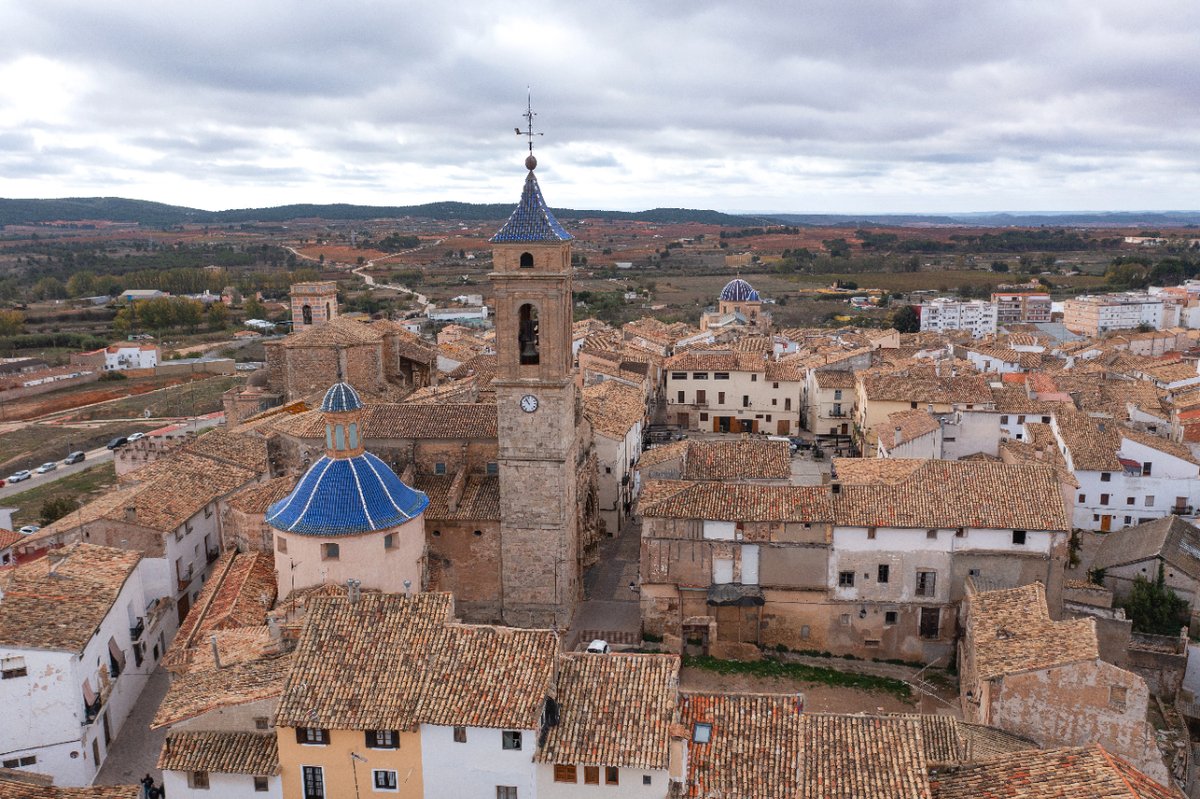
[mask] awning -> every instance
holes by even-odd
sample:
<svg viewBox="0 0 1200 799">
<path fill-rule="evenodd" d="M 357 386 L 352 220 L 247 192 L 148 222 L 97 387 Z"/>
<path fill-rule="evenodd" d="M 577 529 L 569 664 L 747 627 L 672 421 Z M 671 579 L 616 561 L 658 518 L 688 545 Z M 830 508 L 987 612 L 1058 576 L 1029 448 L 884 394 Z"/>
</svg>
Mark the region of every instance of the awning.
<svg viewBox="0 0 1200 799">
<path fill-rule="evenodd" d="M 85 705 L 90 706 L 94 705 L 97 699 L 97 696 L 90 684 L 90 680 L 85 680 L 82 686 L 83 695 L 85 700 Z"/>
<path fill-rule="evenodd" d="M 110 654 L 117 664 L 120 670 L 123 670 L 125 666 L 126 660 L 125 654 L 115 641 L 115 638 L 109 638 L 108 647 Z"/>
<path fill-rule="evenodd" d="M 716 584 L 710 586 L 707 592 L 707 601 L 708 605 L 727 606 L 739 606 L 746 607 L 764 605 L 764 600 L 761 588 L 756 585 L 722 584 Z"/>
</svg>

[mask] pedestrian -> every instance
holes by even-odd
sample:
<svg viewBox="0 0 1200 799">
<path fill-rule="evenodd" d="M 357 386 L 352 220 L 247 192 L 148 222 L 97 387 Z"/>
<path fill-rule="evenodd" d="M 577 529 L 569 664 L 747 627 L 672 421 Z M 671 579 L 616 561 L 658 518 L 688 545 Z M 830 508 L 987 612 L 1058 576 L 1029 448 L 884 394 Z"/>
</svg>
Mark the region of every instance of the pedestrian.
<svg viewBox="0 0 1200 799">
<path fill-rule="evenodd" d="M 153 787 L 153 778 L 148 773 L 140 780 L 143 790 L 143 795 L 144 799 L 151 799 L 151 791 Z"/>
</svg>

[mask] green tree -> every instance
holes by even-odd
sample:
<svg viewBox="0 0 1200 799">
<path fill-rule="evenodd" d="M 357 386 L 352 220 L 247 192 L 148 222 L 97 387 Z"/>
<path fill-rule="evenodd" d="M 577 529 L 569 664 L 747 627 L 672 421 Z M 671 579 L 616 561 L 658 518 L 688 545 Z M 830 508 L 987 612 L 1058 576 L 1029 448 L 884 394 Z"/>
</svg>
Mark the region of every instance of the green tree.
<svg viewBox="0 0 1200 799">
<path fill-rule="evenodd" d="M 250 296 L 244 303 L 243 308 L 247 319 L 263 319 L 265 315 L 265 309 L 261 302 L 254 297 Z"/>
<path fill-rule="evenodd" d="M 32 292 L 35 299 L 60 299 L 68 297 L 66 288 L 61 281 L 53 277 L 48 276 L 42 278 L 34 284 Z"/>
<path fill-rule="evenodd" d="M 62 518 L 75 510 L 78 506 L 76 500 L 70 497 L 56 497 L 45 500 L 39 510 L 40 525 L 47 525 Z"/>
<path fill-rule="evenodd" d="M 1140 632 L 1163 635 L 1178 635 L 1181 627 L 1186 624 L 1190 605 L 1170 588 L 1165 585 L 1164 570 L 1161 562 L 1155 580 L 1151 582 L 1140 575 L 1136 576 L 1130 594 L 1123 604 L 1127 617 L 1131 619 L 1133 630 Z"/>
<path fill-rule="evenodd" d="M 175 306 L 168 297 L 159 297 L 137 303 L 137 313 L 142 323 L 148 328 L 158 331 L 164 331 L 174 326 L 176 322 Z"/>
<path fill-rule="evenodd" d="M 116 314 L 112 323 L 114 331 L 122 335 L 126 335 L 132 332 L 136 329 L 138 319 L 135 307 L 132 305 L 120 309 Z"/>
<path fill-rule="evenodd" d="M 229 310 L 223 303 L 218 302 L 210 304 L 207 310 L 207 322 L 210 329 L 215 331 L 224 329 L 227 325 L 229 320 Z"/>
<path fill-rule="evenodd" d="M 81 297 L 94 295 L 96 291 L 95 277 L 91 272 L 84 271 L 74 273 L 68 280 L 66 287 L 68 294 L 72 297 Z"/>
<path fill-rule="evenodd" d="M 997 260 L 992 262 L 990 267 L 992 272 L 1005 273 L 1009 272 L 1010 268 L 1008 262 Z"/>
<path fill-rule="evenodd" d="M 172 304 L 173 306 L 174 325 L 185 327 L 189 332 L 194 331 L 203 318 L 204 310 L 203 304 L 199 301 L 188 298 L 176 298 Z"/>
<path fill-rule="evenodd" d="M 919 332 L 920 328 L 920 320 L 917 311 L 911 306 L 905 305 L 895 311 L 892 317 L 891 326 L 898 331 L 902 333 L 912 333 Z"/>
<path fill-rule="evenodd" d="M 21 333 L 24 325 L 24 316 L 19 311 L 11 310 L 0 310 L 0 336 L 13 336 Z"/>
</svg>

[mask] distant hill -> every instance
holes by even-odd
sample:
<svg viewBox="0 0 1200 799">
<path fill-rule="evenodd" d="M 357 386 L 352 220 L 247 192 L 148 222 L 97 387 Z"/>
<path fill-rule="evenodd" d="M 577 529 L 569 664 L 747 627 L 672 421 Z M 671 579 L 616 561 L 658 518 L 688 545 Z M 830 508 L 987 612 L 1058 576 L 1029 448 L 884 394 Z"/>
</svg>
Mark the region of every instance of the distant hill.
<svg viewBox="0 0 1200 799">
<path fill-rule="evenodd" d="M 440 220 L 488 221 L 505 219 L 513 209 L 512 203 L 476 204 L 448 201 L 406 206 L 374 206 L 343 204 L 298 204 L 269 208 L 235 209 L 214 212 L 147 201 L 107 197 L 101 198 L 29 199 L 0 199 L 0 225 L 95 220 L 134 222 L 153 227 L 193 223 L 229 224 L 258 222 L 277 223 L 306 218 L 342 221 L 410 217 Z M 798 226 L 890 226 L 967 225 L 981 227 L 1105 226 L 1114 227 L 1167 227 L 1200 226 L 1200 211 L 1111 212 L 1093 213 L 974 213 L 931 215 L 909 214 L 771 214 L 737 215 L 702 209 L 660 208 L 634 212 L 558 208 L 552 211 L 562 220 L 593 218 L 666 224 L 698 223 L 734 227 L 757 227 L 774 224 Z"/>
<path fill-rule="evenodd" d="M 270 208 L 236 209 L 213 212 L 146 201 L 117 198 L 67 198 L 63 199 L 0 199 L 0 224 L 39 224 L 57 221 L 103 220 L 117 222 L 135 222 L 149 226 L 163 226 L 190 223 L 220 224 L 262 222 L 277 223 L 306 218 L 347 221 L 387 218 L 416 217 L 427 219 L 481 221 L 506 219 L 513 209 L 513 204 L 475 204 L 456 202 L 439 202 L 408 206 L 369 206 L 345 204 L 297 204 Z M 768 217 L 731 215 L 709 210 L 662 208 L 639 212 L 591 210 L 552 209 L 561 220 L 592 218 L 638 221 L 662 224 L 696 223 L 731 226 L 763 225 L 772 222 Z"/>
</svg>

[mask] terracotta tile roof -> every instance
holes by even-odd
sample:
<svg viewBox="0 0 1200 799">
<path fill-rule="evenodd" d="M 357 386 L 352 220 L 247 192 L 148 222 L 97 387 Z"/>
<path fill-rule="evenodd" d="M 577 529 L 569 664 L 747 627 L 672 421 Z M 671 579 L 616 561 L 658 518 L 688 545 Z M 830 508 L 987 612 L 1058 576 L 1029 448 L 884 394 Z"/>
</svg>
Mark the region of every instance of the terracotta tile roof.
<svg viewBox="0 0 1200 799">
<path fill-rule="evenodd" d="M 855 372 L 847 370 L 827 369 L 814 370 L 813 377 L 821 389 L 854 389 L 856 383 Z"/>
<path fill-rule="evenodd" d="M 399 324 L 388 320 L 381 320 L 372 323 L 372 327 L 383 333 L 386 340 L 390 340 L 399 356 L 408 360 L 428 365 L 436 363 L 437 351 L 435 347 Z"/>
<path fill-rule="evenodd" d="M 627 337 L 635 336 L 666 345 L 672 345 L 681 340 L 700 334 L 699 329 L 682 322 L 668 324 L 651 317 L 644 317 L 627 323 L 622 326 L 622 330 Z"/>
<path fill-rule="evenodd" d="M 52 778 L 38 779 L 43 776 L 23 771 L 0 769 L 0 799 L 142 799 L 143 791 L 141 784 L 80 787 L 57 787 L 47 783 Z"/>
<path fill-rule="evenodd" d="M 437 520 L 500 520 L 500 488 L 498 476 L 488 476 L 470 475 L 466 476 L 461 496 L 455 509 L 451 511 L 449 502 L 455 477 L 450 475 L 414 475 L 413 487 L 426 494 L 430 502 L 424 512 L 428 524 Z"/>
<path fill-rule="evenodd" d="M 196 771 L 263 776 L 277 776 L 280 772 L 276 733 L 206 731 L 202 732 L 177 732 L 167 736 L 156 767 L 163 770 L 189 772 Z"/>
<path fill-rule="evenodd" d="M 279 654 L 272 651 L 271 636 L 266 627 L 216 632 L 221 663 L 219 668 L 212 656 L 210 643 L 206 641 L 203 646 L 197 646 L 186 672 L 174 678 L 151 724 L 152 728 L 168 726 L 214 710 L 280 697 L 293 662 L 292 653 Z"/>
<path fill-rule="evenodd" d="M 788 479 L 791 475 L 791 454 L 788 442 L 756 439 L 740 440 L 692 440 L 684 442 L 687 446 L 683 474 L 684 479 L 695 480 L 775 479 Z"/>
<path fill-rule="evenodd" d="M 536 762 L 578 764 L 664 770 L 668 765 L 671 726 L 676 712 L 680 660 L 675 655 L 617 654 L 571 654 L 560 656 L 556 698 L 559 705 L 559 724 L 550 728 L 543 745 L 534 756 Z"/>
<path fill-rule="evenodd" d="M 1035 583 L 1015 588 L 969 594 L 965 600 L 967 630 L 964 641 L 979 680 L 989 680 L 1010 674 L 1044 669 L 1064 664 L 1099 659 L 1099 653 L 1094 620 L 1090 618 L 1055 621 L 1049 617 L 1043 585 Z"/>
<path fill-rule="evenodd" d="M 1025 428 L 1028 433 L 1027 440 L 1021 441 L 1010 439 L 999 444 L 999 449 L 1006 463 L 1043 463 L 1051 465 L 1061 482 L 1077 488 L 1079 483 L 1073 472 L 1068 467 L 1066 461 L 1058 447 L 1058 443 L 1050 425 L 1038 423 L 1026 423 Z"/>
<path fill-rule="evenodd" d="M 830 521 L 834 515 L 832 497 L 827 487 L 742 484 L 712 481 L 699 482 L 681 481 L 646 481 L 639 500 L 639 509 L 643 517 L 704 519 L 718 521 Z"/>
<path fill-rule="evenodd" d="M 558 639 L 552 631 L 504 629 L 450 623 L 454 599 L 447 593 L 424 593 L 411 596 L 365 593 L 353 604 L 344 596 L 319 596 L 308 600 L 308 618 L 295 651 L 296 663 L 289 676 L 276 721 L 281 727 L 314 726 L 336 729 L 413 729 L 421 722 L 535 729 L 552 674 Z"/>
<path fill-rule="evenodd" d="M 497 436 L 497 414 L 495 403 L 445 403 L 433 405 L 421 404 L 368 404 L 363 411 L 363 437 L 367 439 L 398 438 L 435 439 L 439 438 L 458 439 L 470 438 L 494 440 Z M 275 424 L 275 429 L 284 434 L 302 438 L 324 438 L 324 421 L 319 411 L 311 411 L 306 413 L 282 418 Z"/>
<path fill-rule="evenodd" d="M 530 730 L 539 728 L 544 699 L 550 691 L 559 649 L 558 637 L 553 631 L 452 624 L 446 626 L 424 665 L 428 678 L 421 687 L 418 714 L 421 723 Z"/>
<path fill-rule="evenodd" d="M 582 392 L 585 414 L 597 432 L 611 438 L 623 440 L 635 426 L 642 422 L 646 416 L 646 403 L 640 390 L 616 381 L 607 380 L 598 384 L 585 387 Z"/>
<path fill-rule="evenodd" d="M 714 350 L 709 344 L 705 350 L 691 350 L 667 359 L 665 366 L 668 370 L 685 371 L 737 371 L 765 373 L 768 362 L 761 353 L 738 352 L 730 350 Z"/>
<path fill-rule="evenodd" d="M 1126 565 L 1160 557 L 1178 570 L 1200 580 L 1200 557 L 1193 553 L 1200 553 L 1200 529 L 1175 515 L 1169 516 L 1122 529 L 1105 535 L 1090 567 L 1097 569 Z"/>
<path fill-rule="evenodd" d="M 270 506 L 291 493 L 300 475 L 293 474 L 269 480 L 264 483 L 253 483 L 231 495 L 225 502 L 232 508 L 245 513 L 265 513 Z"/>
<path fill-rule="evenodd" d="M 267 445 L 265 439 L 252 435 L 246 435 L 221 428 L 214 428 L 200 435 L 183 447 L 183 451 L 213 459 L 221 463 L 230 464 L 261 473 L 267 471 L 268 466 Z"/>
<path fill-rule="evenodd" d="M 802 726 L 803 740 L 800 746 L 802 758 L 800 796 L 826 799 L 857 799 L 862 796 L 877 799 L 930 799 L 926 770 L 926 759 L 920 722 L 909 717 L 878 717 L 813 714 L 805 716 Z"/>
<path fill-rule="evenodd" d="M 968 349 L 988 358 L 1018 365 L 1023 369 L 1031 370 L 1040 368 L 1043 361 L 1043 353 L 1021 351 L 1000 347 L 984 347 L 969 347 Z"/>
<path fill-rule="evenodd" d="M 689 742 L 686 797 L 742 797 L 758 799 L 791 799 L 800 796 L 801 760 L 804 745 L 803 716 L 797 712 L 795 696 L 740 694 L 700 694 L 686 693 L 681 696 L 680 719 L 690 740 L 694 738 L 695 724 L 712 725 L 710 743 Z"/>
<path fill-rule="evenodd" d="M 435 386 L 424 386 L 413 391 L 402 399 L 402 403 L 409 404 L 473 403 L 479 401 L 481 386 L 490 385 L 490 378 L 485 378 L 478 376 L 469 376 L 449 382 L 442 382 Z"/>
<path fill-rule="evenodd" d="M 944 404 L 986 404 L 992 402 L 992 394 L 986 376 L 978 374 L 961 375 L 953 377 L 919 376 L 894 373 L 890 374 L 860 374 L 859 378 L 867 401 L 893 401 Z"/>
<path fill-rule="evenodd" d="M 172 532 L 210 503 L 258 478 L 262 472 L 241 467 L 182 451 L 145 468 L 146 476 L 139 473 L 136 491 L 120 506 L 112 508 L 103 516 L 116 521 L 129 521 L 127 508 L 135 508 L 135 524 L 164 533 Z"/>
<path fill-rule="evenodd" d="M 138 552 L 79 543 L 66 546 L 49 555 L 0 572 L 0 645 L 24 648 L 81 652 L 112 608 L 126 582 L 143 555 Z"/>
<path fill-rule="evenodd" d="M 1106 751 L 1097 744 L 1087 747 L 1051 749 L 1008 754 L 986 762 L 939 770 L 930 780 L 933 799 L 1183 799 L 1183 794 L 1173 787 L 1163 786 L 1143 774 L 1123 759 Z"/>
<path fill-rule="evenodd" d="M 14 531 L 0 528 L 0 551 L 5 550 L 24 538 L 24 534 Z"/>
<path fill-rule="evenodd" d="M 1192 464 L 1200 464 L 1189 447 L 1183 444 L 1155 435 L 1128 428 L 1122 427 L 1120 431 L 1122 436 L 1135 442 L 1173 456 Z"/>
<path fill-rule="evenodd" d="M 283 341 L 283 346 L 288 348 L 346 346 L 377 344 L 383 341 L 381 333 L 368 324 L 339 316 L 322 324 L 304 329 L 288 336 Z"/>
<path fill-rule="evenodd" d="M 993 388 L 992 392 L 995 405 L 995 410 L 1001 413 L 1014 414 L 1054 415 L 1064 404 L 1031 397 L 1024 386 L 1016 386 L 1006 385 L 1000 388 Z"/>
<path fill-rule="evenodd" d="M 211 578 L 205 584 L 173 640 L 163 661 L 164 667 L 170 669 L 188 662 L 188 650 L 193 647 L 207 647 L 209 635 L 214 631 L 265 625 L 268 613 L 276 600 L 277 587 L 273 554 L 269 552 L 239 553 L 235 550 L 226 550 L 214 564 Z"/>
<path fill-rule="evenodd" d="M 1075 471 L 1120 471 L 1122 467 L 1118 458 L 1122 432 L 1120 423 L 1112 419 L 1096 419 L 1084 413 L 1068 411 L 1062 411 L 1057 415 L 1055 429 L 1066 448 Z"/>
<path fill-rule="evenodd" d="M 922 409 L 916 409 L 889 414 L 886 421 L 876 426 L 875 433 L 878 439 L 888 448 L 911 441 L 924 435 L 932 433 L 940 429 L 940 424 L 937 418 Z M 897 429 L 900 429 L 900 441 L 895 439 Z"/>
<path fill-rule="evenodd" d="M 795 361 L 767 361 L 765 371 L 765 380 L 769 381 L 790 382 L 803 382 L 807 373 L 807 369 Z"/>
<path fill-rule="evenodd" d="M 688 448 L 693 442 L 689 439 L 656 446 L 642 453 L 638 461 L 638 468 L 653 466 L 668 460 L 685 458 Z"/>
</svg>

